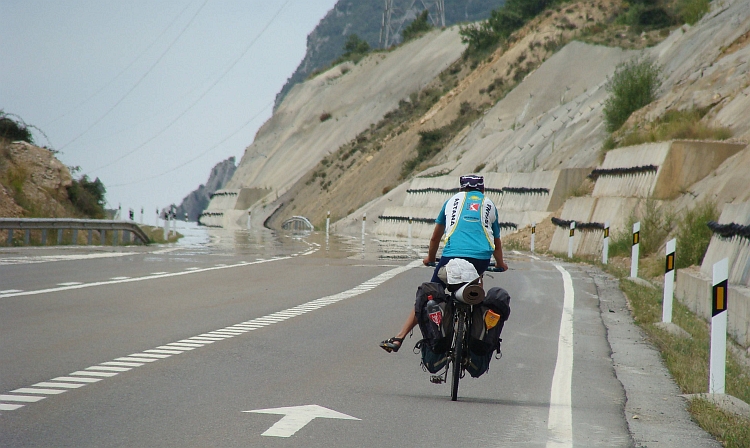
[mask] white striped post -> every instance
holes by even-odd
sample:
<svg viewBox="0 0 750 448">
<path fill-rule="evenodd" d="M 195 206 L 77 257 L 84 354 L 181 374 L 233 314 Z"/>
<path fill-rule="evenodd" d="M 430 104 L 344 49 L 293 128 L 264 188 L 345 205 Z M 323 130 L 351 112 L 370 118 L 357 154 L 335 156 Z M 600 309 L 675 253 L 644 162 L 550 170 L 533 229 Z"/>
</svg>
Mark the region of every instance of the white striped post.
<svg viewBox="0 0 750 448">
<path fill-rule="evenodd" d="M 725 394 L 726 345 L 727 323 L 728 281 L 728 258 L 724 258 L 713 265 L 711 337 L 710 352 L 709 393 L 714 394 Z"/>
<path fill-rule="evenodd" d="M 140 224 L 143 224 L 144 222 L 144 208 L 142 205 L 140 213 Z"/>
<path fill-rule="evenodd" d="M 326 239 L 328 240 L 329 235 L 330 221 L 330 209 L 327 213 L 326 224 Z"/>
<path fill-rule="evenodd" d="M 532 222 L 531 233 L 531 237 L 530 250 L 533 254 L 535 251 L 535 241 L 536 223 Z"/>
<path fill-rule="evenodd" d="M 575 230 L 575 225 L 576 225 L 575 221 L 574 221 L 570 223 L 569 239 L 568 248 L 568 258 L 572 258 L 573 254 L 573 246 Z"/>
<path fill-rule="evenodd" d="M 603 240 L 602 259 L 602 263 L 606 265 L 608 262 L 609 243 L 610 223 L 609 221 L 606 221 L 604 225 L 604 236 Z"/>
<path fill-rule="evenodd" d="M 666 247 L 666 260 L 664 286 L 663 299 L 663 312 L 662 321 L 666 323 L 672 323 L 674 287 L 675 271 L 674 273 L 675 264 L 676 239 L 672 239 L 672 240 L 668 241 Z"/>
<path fill-rule="evenodd" d="M 413 220 L 412 216 L 409 216 L 408 223 L 408 249 L 411 250 L 412 248 L 412 224 Z"/>
<path fill-rule="evenodd" d="M 640 239 L 640 221 L 633 224 L 632 242 L 631 257 L 631 267 L 630 278 L 637 278 L 638 276 L 639 247 Z"/>
<path fill-rule="evenodd" d="M 364 213 L 362 219 L 362 230 L 361 235 L 362 253 L 362 257 L 364 257 L 365 249 L 365 237 L 366 217 L 366 213 Z"/>
<path fill-rule="evenodd" d="M 159 227 L 159 210 L 160 209 L 156 208 L 155 217 L 156 215 L 155 223 L 155 227 Z"/>
</svg>

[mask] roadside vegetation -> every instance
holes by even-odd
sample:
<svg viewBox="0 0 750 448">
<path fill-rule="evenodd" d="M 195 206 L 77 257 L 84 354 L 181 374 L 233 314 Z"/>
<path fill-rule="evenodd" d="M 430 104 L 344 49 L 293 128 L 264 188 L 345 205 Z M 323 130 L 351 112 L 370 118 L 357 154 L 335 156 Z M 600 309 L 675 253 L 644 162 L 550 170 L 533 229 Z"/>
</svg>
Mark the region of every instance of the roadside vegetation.
<svg viewBox="0 0 750 448">
<path fill-rule="evenodd" d="M 13 202 L 22 209 L 23 217 L 79 217 L 97 219 L 102 219 L 106 216 L 104 211 L 106 188 L 100 179 L 90 180 L 86 174 L 77 179 L 73 178 L 71 186 L 59 191 L 52 191 L 48 188 L 40 193 L 30 193 L 36 188 L 31 180 L 34 168 L 12 156 L 11 143 L 19 141 L 35 145 L 34 134 L 32 130 L 46 138 L 44 132 L 35 126 L 25 123 L 21 117 L 0 110 L 0 183 L 13 198 Z M 74 175 L 78 167 L 67 167 L 70 173 Z M 49 202 L 57 202 L 58 206 L 51 208 Z M 43 148 L 55 155 L 57 151 L 47 148 Z"/>
<path fill-rule="evenodd" d="M 660 350 L 664 362 L 681 391 L 686 394 L 706 393 L 708 389 L 710 338 L 710 324 L 675 299 L 673 303 L 673 322 L 690 334 L 692 338 L 683 338 L 672 334 L 654 325 L 662 321 L 663 291 L 661 285 L 664 272 L 664 254 L 662 248 L 667 239 L 677 238 L 676 267 L 681 268 L 702 263 L 712 235 L 707 223 L 718 218 L 717 206 L 711 202 L 702 202 L 676 215 L 656 201 L 646 201 L 638 218 L 641 222 L 641 240 L 639 276 L 655 285 L 650 287 L 627 280 L 630 273 L 631 228 L 636 216 L 629 217 L 626 231 L 610 237 L 609 264 L 603 266 L 599 256 L 577 256 L 572 261 L 593 264 L 620 279 L 620 287 L 626 295 L 634 321 L 644 330 L 650 342 Z M 698 424 L 728 447 L 750 447 L 750 420 L 724 411 L 707 401 L 695 398 L 689 405 L 689 411 Z M 750 404 L 750 364 L 740 353 L 744 350 L 730 338 L 729 344 L 738 348 L 727 352 L 726 389 L 728 394 Z M 504 246 L 516 249 L 520 244 L 504 239 Z M 552 254 L 564 259 L 563 254 Z M 528 250 L 527 244 L 521 249 Z"/>
<path fill-rule="evenodd" d="M 632 113 L 654 101 L 661 83 L 661 68 L 651 59 L 645 58 L 643 59 L 635 59 L 620 64 L 616 67 L 614 75 L 606 83 L 605 87 L 610 96 L 605 100 L 603 112 L 606 130 L 611 133 L 618 130 L 625 123 Z"/>
<path fill-rule="evenodd" d="M 422 36 L 434 27 L 428 21 L 429 10 L 424 10 L 419 16 L 406 27 L 402 32 L 403 43 L 410 41 Z"/>
</svg>

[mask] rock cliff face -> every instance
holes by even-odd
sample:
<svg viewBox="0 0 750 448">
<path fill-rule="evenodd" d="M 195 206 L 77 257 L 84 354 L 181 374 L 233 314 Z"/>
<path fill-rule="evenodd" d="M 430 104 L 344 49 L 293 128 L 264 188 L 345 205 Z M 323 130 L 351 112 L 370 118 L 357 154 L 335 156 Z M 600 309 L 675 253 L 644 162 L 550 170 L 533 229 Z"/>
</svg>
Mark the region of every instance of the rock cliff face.
<svg viewBox="0 0 750 448">
<path fill-rule="evenodd" d="M 214 166 L 205 185 L 201 184 L 198 188 L 186 196 L 177 208 L 177 217 L 181 219 L 187 213 L 189 221 L 197 222 L 199 216 L 207 207 L 210 201 L 211 195 L 223 187 L 230 180 L 236 169 L 235 158 L 233 156 Z"/>
<path fill-rule="evenodd" d="M 77 215 L 68 198 L 67 188 L 72 184 L 71 175 L 67 167 L 55 157 L 51 151 L 22 141 L 9 142 L 0 139 L 0 217 L 71 217 Z"/>
</svg>

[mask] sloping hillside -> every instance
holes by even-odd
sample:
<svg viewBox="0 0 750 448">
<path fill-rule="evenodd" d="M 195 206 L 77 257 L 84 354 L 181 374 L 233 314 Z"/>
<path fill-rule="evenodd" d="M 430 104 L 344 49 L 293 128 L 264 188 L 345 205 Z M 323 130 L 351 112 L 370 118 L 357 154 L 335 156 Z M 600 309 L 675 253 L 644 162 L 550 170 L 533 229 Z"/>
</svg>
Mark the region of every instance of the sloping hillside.
<svg viewBox="0 0 750 448">
<path fill-rule="evenodd" d="M 61 217 L 76 216 L 69 199 L 67 189 L 73 182 L 68 168 L 53 156 L 55 155 L 50 151 L 22 141 L 11 142 L 0 140 L 0 217 Z"/>
<path fill-rule="evenodd" d="M 278 106 L 293 86 L 303 81 L 316 70 L 320 70 L 329 65 L 341 55 L 347 36 L 356 34 L 373 48 L 379 48 L 384 1 L 380 0 L 339 0 L 307 38 L 307 50 L 304 58 L 277 96 L 276 106 Z M 453 0 L 445 3 L 445 19 L 447 27 L 462 22 L 471 22 L 487 18 L 492 10 L 502 5 L 505 0 Z M 401 0 L 393 3 L 395 7 L 391 18 L 392 26 L 397 34 L 390 39 L 393 44 L 402 41 L 399 32 L 422 11 L 422 4 L 418 2 L 409 2 Z M 436 11 L 433 2 L 428 2 L 433 15 Z"/>
<path fill-rule="evenodd" d="M 633 115 L 623 129 L 648 128 L 653 120 L 670 110 L 701 108 L 703 125 L 728 127 L 737 141 L 748 138 L 750 116 L 741 112 L 747 109 L 747 72 L 750 1 L 744 0 L 714 5 L 714 9 L 693 27 L 685 25 L 667 33 L 663 30 L 632 36 L 611 23 L 621 11 L 619 1 L 591 1 L 573 3 L 547 11 L 510 36 L 506 46 L 479 61 L 456 58 L 445 61 L 440 76 L 428 76 L 398 104 L 389 88 L 393 83 L 374 82 L 386 74 L 393 79 L 406 79 L 407 66 L 397 63 L 367 79 L 367 70 L 377 70 L 377 57 L 386 62 L 393 54 L 372 56 L 364 65 L 336 67 L 321 77 L 300 85 L 297 101 L 290 96 L 258 135 L 232 181 L 232 188 L 262 187 L 279 177 L 300 180 L 274 192 L 258 203 L 224 204 L 232 209 L 249 208 L 256 220 L 275 226 L 291 215 L 305 215 L 320 227 L 329 209 L 335 221 L 353 215 L 339 224 L 339 231 L 365 214 L 377 217 L 388 204 L 402 202 L 410 177 L 469 172 L 527 172 L 565 168 L 593 168 L 603 159 L 602 144 L 609 137 L 602 119 L 607 79 L 618 63 L 640 55 L 653 57 L 664 69 L 665 79 L 657 101 Z M 349 121 L 321 120 L 324 111 L 318 102 L 303 120 L 297 110 L 308 106 L 324 82 L 348 81 L 347 87 L 390 103 L 373 115 L 366 113 L 369 107 L 359 103 L 360 116 L 345 114 Z M 746 195 L 731 194 L 724 181 L 708 177 L 702 190 L 689 192 L 692 197 L 709 194 L 720 200 L 738 200 Z M 438 37 L 459 47 L 458 36 L 444 33 L 427 36 L 400 49 L 423 48 Z M 721 167 L 734 185 L 746 185 L 747 180 L 734 164 Z M 292 142 L 270 166 L 258 148 L 279 148 Z M 570 42 L 574 39 L 611 44 L 607 46 Z M 731 158 L 736 161 L 747 160 L 744 151 Z M 643 53 L 631 49 L 653 44 Z M 420 157 L 429 142 L 437 143 Z"/>
</svg>

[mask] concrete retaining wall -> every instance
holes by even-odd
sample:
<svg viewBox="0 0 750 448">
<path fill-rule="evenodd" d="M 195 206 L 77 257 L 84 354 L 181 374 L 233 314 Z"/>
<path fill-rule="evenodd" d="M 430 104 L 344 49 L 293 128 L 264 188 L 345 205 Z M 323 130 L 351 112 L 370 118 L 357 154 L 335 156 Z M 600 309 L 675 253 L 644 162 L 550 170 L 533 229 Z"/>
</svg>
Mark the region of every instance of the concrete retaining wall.
<svg viewBox="0 0 750 448">
<path fill-rule="evenodd" d="M 729 257 L 729 283 L 750 287 L 750 240 L 740 237 L 726 239 L 713 235 L 701 267 L 702 275 L 712 276 L 712 265 L 725 257 Z M 719 224 L 737 223 L 743 225 L 750 225 L 750 202 L 736 204 L 725 204 L 719 219 Z"/>
<path fill-rule="evenodd" d="M 744 346 L 750 346 L 750 287 L 750 241 L 742 237 L 734 237 L 729 239 L 713 236 L 700 269 L 694 267 L 678 270 L 675 296 L 690 309 L 707 320 L 711 319 L 711 298 L 713 265 L 724 258 L 729 258 L 729 289 L 727 302 L 728 310 L 728 333 Z M 736 204 L 725 204 L 719 222 L 721 224 L 737 223 L 743 225 L 750 225 L 750 202 Z"/>
<path fill-rule="evenodd" d="M 567 170 L 527 173 L 484 173 L 486 188 L 504 192 L 487 191 L 487 195 L 498 207 L 499 222 L 515 224 L 520 228 L 548 218 L 551 213 L 562 205 L 566 196 L 581 184 L 590 169 L 565 169 Z M 452 195 L 459 184 L 459 176 L 441 176 L 432 178 L 416 178 L 411 182 L 402 206 L 387 207 L 382 215 L 401 218 L 423 218 L 431 220 L 429 224 L 413 222 L 412 227 L 412 237 L 429 238 L 434 227 L 432 223 L 445 201 Z M 408 229 L 408 222 L 404 221 L 383 220 L 377 224 L 376 232 L 381 235 L 406 236 Z M 508 228 L 501 228 L 501 234 L 513 233 L 516 229 Z"/>
<path fill-rule="evenodd" d="M 657 171 L 620 175 L 604 175 L 598 178 L 592 195 L 596 197 L 632 197 L 662 199 L 673 199 L 690 186 L 703 178 L 716 168 L 725 160 L 743 149 L 747 145 L 730 143 L 695 141 L 672 141 L 668 142 L 652 143 L 612 150 L 607 153 L 600 169 L 618 169 L 640 167 L 652 165 L 657 167 Z"/>
</svg>

